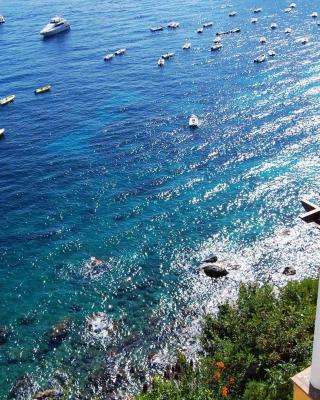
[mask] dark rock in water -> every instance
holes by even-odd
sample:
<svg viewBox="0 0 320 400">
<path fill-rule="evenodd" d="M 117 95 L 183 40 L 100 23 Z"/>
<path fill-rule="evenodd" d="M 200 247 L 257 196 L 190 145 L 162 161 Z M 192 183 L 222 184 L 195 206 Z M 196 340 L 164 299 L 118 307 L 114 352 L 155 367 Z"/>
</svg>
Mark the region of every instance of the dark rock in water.
<svg viewBox="0 0 320 400">
<path fill-rule="evenodd" d="M 287 266 L 283 271 L 283 274 L 287 276 L 291 275 L 295 275 L 296 274 L 296 270 L 292 267 L 291 266 Z"/>
<path fill-rule="evenodd" d="M 225 276 L 228 275 L 228 271 L 224 268 L 216 264 L 210 264 L 203 267 L 204 274 L 205 273 L 208 277 L 215 278 L 220 278 Z"/>
<path fill-rule="evenodd" d="M 210 257 L 209 258 L 204 260 L 203 263 L 214 263 L 218 261 L 218 257 L 215 255 L 214 255 Z"/>
<path fill-rule="evenodd" d="M 56 380 L 62 387 L 66 385 L 69 379 L 69 377 L 67 373 L 63 371 L 59 370 L 54 371 L 54 372 L 53 376 Z"/>
<path fill-rule="evenodd" d="M 64 319 L 56 323 L 48 332 L 49 342 L 52 345 L 57 345 L 61 343 L 68 335 L 70 333 L 71 327 L 71 320 L 68 318 L 64 318 Z"/>
<path fill-rule="evenodd" d="M 80 312 L 82 309 L 81 305 L 77 304 L 74 304 L 70 306 L 68 310 L 71 314 L 72 313 Z"/>
<path fill-rule="evenodd" d="M 39 400 L 52 399 L 56 399 L 58 395 L 56 391 L 53 389 L 48 389 L 37 393 L 33 398 L 33 400 Z"/>
<path fill-rule="evenodd" d="M 0 326 L 0 345 L 1 345 L 7 342 L 8 339 L 10 334 L 11 333 L 9 328 L 5 326 Z"/>
<path fill-rule="evenodd" d="M 34 384 L 30 377 L 28 375 L 24 375 L 19 378 L 16 381 L 12 388 L 11 388 L 7 398 L 10 399 L 20 400 L 24 400 L 30 398 L 34 392 Z"/>
</svg>

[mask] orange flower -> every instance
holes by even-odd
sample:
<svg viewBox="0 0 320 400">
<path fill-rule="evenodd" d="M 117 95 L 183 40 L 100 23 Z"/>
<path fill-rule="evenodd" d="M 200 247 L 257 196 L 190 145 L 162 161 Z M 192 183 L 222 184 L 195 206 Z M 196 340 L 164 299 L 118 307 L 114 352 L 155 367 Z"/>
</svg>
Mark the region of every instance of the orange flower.
<svg viewBox="0 0 320 400">
<path fill-rule="evenodd" d="M 218 361 L 220 362 L 216 362 L 216 366 L 220 369 L 222 369 L 226 366 L 225 365 L 223 361 Z"/>
<path fill-rule="evenodd" d="M 218 381 L 219 381 L 220 377 L 221 377 L 221 373 L 220 371 L 216 371 L 213 376 L 213 381 L 214 383 Z"/>
<path fill-rule="evenodd" d="M 228 388 L 225 386 L 224 386 L 221 391 L 222 398 L 223 397 L 227 397 L 228 395 Z"/>
</svg>

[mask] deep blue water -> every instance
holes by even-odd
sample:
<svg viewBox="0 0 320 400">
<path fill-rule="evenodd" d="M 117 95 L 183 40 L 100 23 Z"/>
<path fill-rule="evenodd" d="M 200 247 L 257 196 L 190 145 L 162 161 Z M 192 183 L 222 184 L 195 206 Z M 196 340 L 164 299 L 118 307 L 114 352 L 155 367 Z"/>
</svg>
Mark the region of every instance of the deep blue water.
<svg viewBox="0 0 320 400">
<path fill-rule="evenodd" d="M 205 311 L 213 310 L 220 301 L 235 294 L 239 282 L 257 279 L 286 283 L 280 272 L 285 264 L 297 267 L 297 278 L 316 274 L 319 260 L 317 233 L 303 226 L 297 216 L 302 212 L 299 200 L 304 195 L 317 198 L 320 188 L 320 57 L 320 29 L 310 16 L 313 11 L 320 12 L 318 0 L 297 1 L 297 8 L 289 14 L 282 12 L 291 1 L 280 0 L 219 2 L 215 0 L 155 1 L 0 0 L 0 14 L 6 15 L 6 23 L 0 27 L 1 68 L 0 79 L 0 96 L 16 94 L 15 102 L 0 109 L 0 127 L 6 128 L 6 135 L 0 142 L 1 165 L 0 170 L 0 284 L 1 292 L 0 325 L 10 328 L 9 340 L 0 347 L 0 398 L 5 398 L 17 378 L 27 372 L 40 388 L 56 384 L 52 378 L 56 369 L 63 369 L 82 385 L 95 369 L 107 363 L 114 374 L 135 364 L 154 370 L 161 367 L 173 348 L 193 348 L 198 329 L 197 318 Z M 84 318 L 96 311 L 105 312 L 116 325 L 114 337 L 91 342 L 85 334 Z M 194 272 L 200 260 L 215 252 L 234 268 L 226 278 L 214 284 Z M 46 333 L 52 325 L 67 316 L 73 320 L 73 327 L 69 338 L 55 349 L 48 349 Z M 71 23 L 72 31 L 47 40 L 39 38 L 39 31 L 55 13 L 62 15 Z M 111 268 L 94 277 L 88 275 L 87 260 L 93 255 L 106 260 Z M 223 48 L 218 52 L 209 51 L 215 32 L 241 27 L 241 33 L 222 37 Z M 180 21 L 180 29 L 152 34 L 148 28 L 171 20 Z M 127 54 L 104 64 L 103 55 L 120 47 L 127 47 Z M 270 48 L 275 48 L 276 56 L 258 66 L 252 60 Z M 177 55 L 161 69 L 156 65 L 159 55 L 172 50 Z M 196 112 L 202 123 L 198 130 L 190 130 L 187 125 L 188 116 Z M 50 83 L 53 91 L 40 96 L 32 94 L 35 88 Z M 135 388 L 141 382 L 129 373 L 122 387 Z M 263 10 L 256 25 L 251 24 L 252 9 L 262 5 Z M 194 31 L 206 20 L 215 24 L 201 35 Z M 24 314 L 35 317 L 27 326 L 18 321 Z M 190 51 L 181 50 L 186 38 L 193 44 Z M 296 41 L 306 35 L 311 40 L 306 46 Z M 258 39 L 263 35 L 267 37 L 267 45 L 261 46 Z M 270 31 L 271 22 L 277 22 L 279 29 Z M 231 10 L 239 12 L 235 18 L 227 17 Z M 290 36 L 283 32 L 288 26 L 294 30 Z"/>
</svg>

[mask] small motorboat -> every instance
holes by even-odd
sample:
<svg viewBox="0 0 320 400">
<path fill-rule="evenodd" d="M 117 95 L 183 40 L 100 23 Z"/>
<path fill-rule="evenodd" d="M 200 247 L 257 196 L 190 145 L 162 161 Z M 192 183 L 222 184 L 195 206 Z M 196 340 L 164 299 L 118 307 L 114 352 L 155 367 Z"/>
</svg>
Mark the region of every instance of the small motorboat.
<svg viewBox="0 0 320 400">
<path fill-rule="evenodd" d="M 222 48 L 222 44 L 221 43 L 217 43 L 211 46 L 211 51 L 216 51 L 221 49 Z"/>
<path fill-rule="evenodd" d="M 119 49 L 115 52 L 116 57 L 117 56 L 124 55 L 126 51 L 126 48 L 121 48 Z"/>
<path fill-rule="evenodd" d="M 297 40 L 302 43 L 304 45 L 308 43 L 309 42 L 309 38 L 305 37 Z"/>
<path fill-rule="evenodd" d="M 216 37 L 213 41 L 214 44 L 221 43 L 221 37 L 217 36 L 219 37 Z"/>
<path fill-rule="evenodd" d="M 262 8 L 257 8 L 256 10 L 255 8 L 253 12 L 255 13 L 259 13 L 262 12 Z"/>
<path fill-rule="evenodd" d="M 278 28 L 278 25 L 276 23 L 272 23 L 270 26 L 271 29 L 274 30 Z"/>
<path fill-rule="evenodd" d="M 232 29 L 228 32 L 231 33 L 237 33 L 241 32 L 241 29 L 239 28 L 236 28 Z"/>
<path fill-rule="evenodd" d="M 191 48 L 191 43 L 190 42 L 186 42 L 183 46 L 183 49 L 186 50 Z"/>
<path fill-rule="evenodd" d="M 200 29 L 199 27 L 196 31 L 196 33 L 200 33 L 199 34 L 203 33 L 204 29 L 202 26 Z"/>
<path fill-rule="evenodd" d="M 159 27 L 154 27 L 150 28 L 151 33 L 152 32 L 156 32 L 163 31 L 163 27 L 161 26 L 157 26 Z"/>
<path fill-rule="evenodd" d="M 251 18 L 250 22 L 254 24 L 257 23 L 258 19 L 256 18 Z"/>
<path fill-rule="evenodd" d="M 285 31 L 286 34 L 291 34 L 292 33 L 292 29 L 290 28 L 286 28 Z"/>
<path fill-rule="evenodd" d="M 0 139 L 3 135 L 4 137 L 5 129 L 4 128 L 0 128 Z"/>
<path fill-rule="evenodd" d="M 111 61 L 113 59 L 114 55 L 115 54 L 109 53 L 111 54 L 106 54 L 104 57 L 104 61 Z"/>
<path fill-rule="evenodd" d="M 170 58 L 171 58 L 175 56 L 175 53 L 171 52 L 172 53 L 167 53 L 169 59 Z"/>
<path fill-rule="evenodd" d="M 260 44 L 266 44 L 267 40 L 266 37 L 260 37 L 259 42 L 260 40 Z"/>
<path fill-rule="evenodd" d="M 175 53 L 171 52 L 172 53 L 166 53 L 161 56 L 161 58 L 164 58 L 162 59 L 167 60 L 173 57 L 174 57 Z"/>
<path fill-rule="evenodd" d="M 290 8 L 287 8 L 283 11 L 286 13 L 290 13 L 292 10 L 292 8 L 288 7 Z"/>
<path fill-rule="evenodd" d="M 271 50 L 268 50 L 268 54 L 270 57 L 274 57 L 276 54 L 274 50 L 273 49 L 269 49 Z"/>
<path fill-rule="evenodd" d="M 165 59 L 161 57 L 158 61 L 158 65 L 159 67 L 163 67 L 165 64 Z"/>
<path fill-rule="evenodd" d="M 296 8 L 296 3 L 292 3 L 288 6 L 291 8 Z"/>
<path fill-rule="evenodd" d="M 177 22 L 173 21 L 171 22 L 169 22 L 167 26 L 169 29 L 176 29 L 181 25 Z"/>
<path fill-rule="evenodd" d="M 207 22 L 203 24 L 203 28 L 209 28 L 213 26 L 213 22 Z"/>
<path fill-rule="evenodd" d="M 51 90 L 51 85 L 47 85 L 42 87 L 41 87 L 34 90 L 34 93 L 37 94 L 41 94 L 47 92 Z"/>
<path fill-rule="evenodd" d="M 191 128 L 195 128 L 199 126 L 199 121 L 197 116 L 193 114 L 189 117 L 189 127 Z"/>
<path fill-rule="evenodd" d="M 2 106 L 10 103 L 14 101 L 15 99 L 15 95 L 11 95 L 7 96 L 3 98 L 0 99 L 0 105 Z"/>
<path fill-rule="evenodd" d="M 54 35 L 70 30 L 70 25 L 67 20 L 63 19 L 62 17 L 56 16 L 51 19 L 50 23 L 45 26 L 40 32 L 41 35 L 45 37 L 53 36 Z"/>
<path fill-rule="evenodd" d="M 313 12 L 311 15 L 312 18 L 318 18 L 318 13 L 317 12 Z"/>
<path fill-rule="evenodd" d="M 229 13 L 229 17 L 233 17 L 237 15 L 238 14 L 234 11 L 233 11 Z"/>
<path fill-rule="evenodd" d="M 266 57 L 264 54 L 259 56 L 255 59 L 254 58 L 254 63 L 261 63 L 265 61 L 266 61 Z"/>
<path fill-rule="evenodd" d="M 5 23 L 5 19 L 4 16 L 0 15 L 0 24 L 1 24 Z"/>
<path fill-rule="evenodd" d="M 219 31 L 221 32 L 217 32 L 216 35 L 217 36 L 221 36 L 226 35 L 230 33 L 230 31 Z"/>
</svg>

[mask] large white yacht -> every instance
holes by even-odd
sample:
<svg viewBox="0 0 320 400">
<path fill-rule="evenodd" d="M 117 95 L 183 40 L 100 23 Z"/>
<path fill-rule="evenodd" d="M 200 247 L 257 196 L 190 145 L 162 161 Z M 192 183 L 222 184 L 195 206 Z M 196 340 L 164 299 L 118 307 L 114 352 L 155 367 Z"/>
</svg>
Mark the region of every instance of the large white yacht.
<svg viewBox="0 0 320 400">
<path fill-rule="evenodd" d="M 4 16 L 0 15 L 0 24 L 5 23 L 5 20 Z"/>
<path fill-rule="evenodd" d="M 39 33 L 45 37 L 52 36 L 59 33 L 66 31 L 70 29 L 70 24 L 64 19 L 58 16 L 56 16 L 51 19 L 50 23 L 45 26 Z"/>
</svg>

